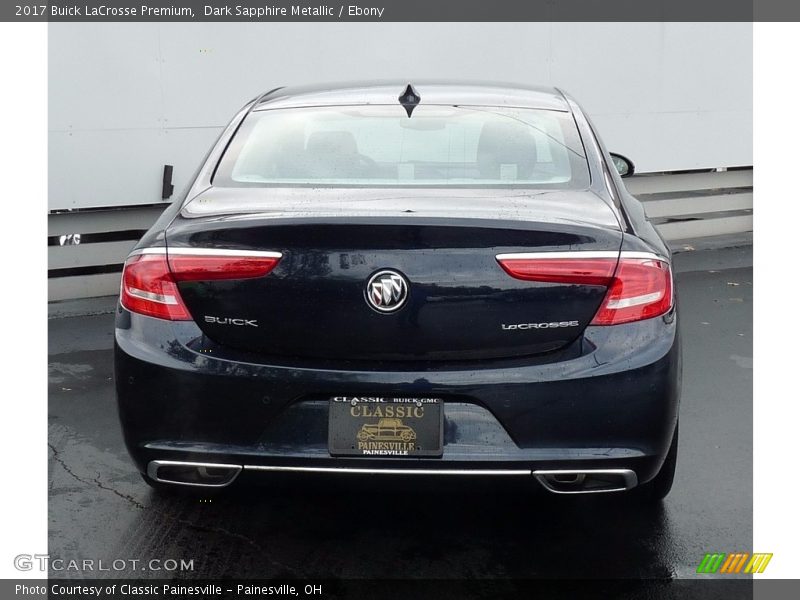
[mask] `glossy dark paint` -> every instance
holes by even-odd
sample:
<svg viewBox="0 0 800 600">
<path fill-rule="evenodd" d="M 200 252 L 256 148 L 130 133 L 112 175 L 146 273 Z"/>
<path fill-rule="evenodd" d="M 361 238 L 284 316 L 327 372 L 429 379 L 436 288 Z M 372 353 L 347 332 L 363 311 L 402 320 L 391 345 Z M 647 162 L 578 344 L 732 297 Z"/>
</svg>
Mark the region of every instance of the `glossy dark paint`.
<svg viewBox="0 0 800 600">
<path fill-rule="evenodd" d="M 609 207 L 590 192 L 522 192 L 514 190 L 357 190 L 294 189 L 282 190 L 213 190 L 200 195 L 203 209 L 192 209 L 193 202 L 169 225 L 169 247 L 264 249 L 284 253 L 279 265 L 267 277 L 243 280 L 181 283 L 181 295 L 206 336 L 223 345 L 278 357 L 379 360 L 469 360 L 530 355 L 555 350 L 576 339 L 595 314 L 606 292 L 603 286 L 569 286 L 512 279 L 496 262 L 497 253 L 543 251 L 556 249 L 617 251 L 622 237 Z M 373 273 L 385 268 L 398 270 L 409 280 L 409 302 L 394 314 L 376 314 L 364 302 L 365 283 Z M 504 331 L 503 324 L 577 320 L 578 326 L 524 331 Z M 205 322 L 205 315 L 255 320 L 259 327 L 239 327 Z M 343 192 L 348 198 L 348 209 L 341 206 Z"/>
<path fill-rule="evenodd" d="M 680 352 L 676 314 L 614 327 L 586 327 L 604 294 L 590 285 L 570 298 L 563 286 L 515 281 L 499 268 L 493 256 L 501 252 L 592 249 L 648 251 L 669 259 L 668 248 L 616 174 L 607 151 L 574 101 L 556 90 L 513 90 L 508 97 L 527 98 L 527 107 L 558 103 L 558 109 L 572 111 L 586 150 L 593 183 L 586 192 L 545 193 L 515 189 L 473 190 L 219 189 L 212 186 L 215 165 L 247 111 L 255 107 L 303 106 L 320 101 L 349 103 L 369 92 L 359 87 L 338 91 L 272 92 L 245 107 L 226 128 L 182 201 L 173 204 L 137 247 L 164 245 L 277 250 L 285 256 L 274 272 L 258 281 L 181 285 L 181 292 L 195 318 L 209 309 L 258 313 L 264 337 L 187 322 L 169 322 L 117 310 L 115 357 L 117 395 L 126 443 L 140 471 L 153 459 L 272 464 L 425 468 L 445 462 L 448 467 L 633 468 L 642 483 L 655 476 L 663 461 L 677 420 L 680 384 Z M 438 395 L 445 399 L 445 455 L 440 459 L 331 458 L 326 450 L 327 396 L 384 393 Z M 412 282 L 412 302 L 395 316 L 371 313 L 362 297 L 368 274 L 385 267 L 399 268 Z M 499 322 L 526 322 L 533 306 L 545 321 L 576 309 L 582 324 L 574 333 L 553 330 L 507 342 L 499 333 Z M 438 86 L 441 102 L 478 101 L 483 87 Z M 496 85 L 482 97 L 497 103 Z M 415 83 L 424 104 L 429 90 Z M 437 312 L 435 300 L 447 308 Z"/>
<path fill-rule="evenodd" d="M 675 320 L 659 318 L 621 326 L 588 328 L 577 345 L 554 362 L 550 356 L 523 362 L 488 361 L 475 366 L 451 364 L 437 370 L 431 362 L 386 371 L 387 365 L 338 362 L 334 365 L 259 364 L 233 352 L 202 344 L 203 335 L 193 322 L 172 323 L 129 313 L 120 307 L 117 317 L 116 366 L 120 415 L 128 448 L 141 470 L 152 459 L 243 461 L 251 464 L 364 466 L 365 459 L 330 458 L 327 453 L 327 397 L 331 395 L 368 395 L 390 390 L 395 394 L 437 396 L 445 398 L 445 452 L 442 459 L 366 459 L 367 465 L 420 468 L 445 461 L 449 467 L 485 465 L 525 468 L 621 467 L 634 464 L 642 482 L 655 474 L 668 447 L 677 416 L 680 358 Z"/>
</svg>

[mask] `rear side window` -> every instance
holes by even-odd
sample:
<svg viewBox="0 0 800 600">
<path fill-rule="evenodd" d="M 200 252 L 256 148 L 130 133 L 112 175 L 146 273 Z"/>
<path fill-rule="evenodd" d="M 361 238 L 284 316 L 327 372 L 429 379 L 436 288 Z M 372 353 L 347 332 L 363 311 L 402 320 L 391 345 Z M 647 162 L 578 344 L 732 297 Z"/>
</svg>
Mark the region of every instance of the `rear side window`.
<svg viewBox="0 0 800 600">
<path fill-rule="evenodd" d="M 581 189 L 589 186 L 589 173 L 584 151 L 575 123 L 570 114 L 560 111 L 474 106 L 420 105 L 408 116 L 400 104 L 261 110 L 249 115 L 222 158 L 214 180 L 216 186 L 453 186 L 510 186 Z"/>
</svg>

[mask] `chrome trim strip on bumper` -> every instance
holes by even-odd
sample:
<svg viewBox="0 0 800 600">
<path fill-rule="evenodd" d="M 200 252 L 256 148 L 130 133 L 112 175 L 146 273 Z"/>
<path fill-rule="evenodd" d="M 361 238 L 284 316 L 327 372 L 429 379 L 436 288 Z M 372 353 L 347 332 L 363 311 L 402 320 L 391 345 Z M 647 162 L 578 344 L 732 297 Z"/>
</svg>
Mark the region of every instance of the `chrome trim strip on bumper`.
<svg viewBox="0 0 800 600">
<path fill-rule="evenodd" d="M 400 475 L 462 475 L 513 476 L 528 476 L 532 473 L 530 469 L 404 469 L 382 468 L 354 468 L 332 467 L 311 467 L 277 466 L 245 465 L 243 470 L 252 471 L 287 472 L 301 472 L 347 474 L 377 474 Z"/>
</svg>

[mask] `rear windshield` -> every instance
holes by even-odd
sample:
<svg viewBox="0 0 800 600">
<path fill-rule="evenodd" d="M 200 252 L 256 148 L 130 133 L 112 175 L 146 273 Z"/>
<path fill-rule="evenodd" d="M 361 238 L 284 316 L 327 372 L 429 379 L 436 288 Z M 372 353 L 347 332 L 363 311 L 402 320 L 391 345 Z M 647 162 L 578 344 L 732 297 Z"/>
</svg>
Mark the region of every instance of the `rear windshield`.
<svg viewBox="0 0 800 600">
<path fill-rule="evenodd" d="M 263 110 L 249 115 L 223 156 L 214 179 L 214 184 L 224 186 L 450 186 L 487 187 L 510 186 L 582 189 L 589 186 L 589 173 L 584 151 L 574 120 L 568 112 L 500 107 L 418 105 L 410 117 L 400 104 L 323 107 Z"/>
</svg>

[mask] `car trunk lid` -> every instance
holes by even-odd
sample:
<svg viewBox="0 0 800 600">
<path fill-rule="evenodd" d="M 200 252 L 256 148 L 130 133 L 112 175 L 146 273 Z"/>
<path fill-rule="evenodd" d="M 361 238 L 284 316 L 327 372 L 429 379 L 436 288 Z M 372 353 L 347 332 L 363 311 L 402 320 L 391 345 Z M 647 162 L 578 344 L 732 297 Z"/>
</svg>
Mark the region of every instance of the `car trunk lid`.
<svg viewBox="0 0 800 600">
<path fill-rule="evenodd" d="M 605 296 L 606 286 L 519 280 L 513 277 L 498 263 L 498 254 L 588 252 L 617 256 L 622 235 L 611 207 L 591 192 L 540 192 L 520 190 L 395 190 L 316 188 L 211 189 L 186 205 L 167 230 L 167 254 L 216 250 L 281 253 L 280 263 L 266 276 L 240 279 L 178 282 L 180 295 L 204 334 L 220 345 L 280 357 L 386 361 L 399 360 L 468 360 L 518 357 L 556 351 L 576 339 L 591 320 Z"/>
</svg>

